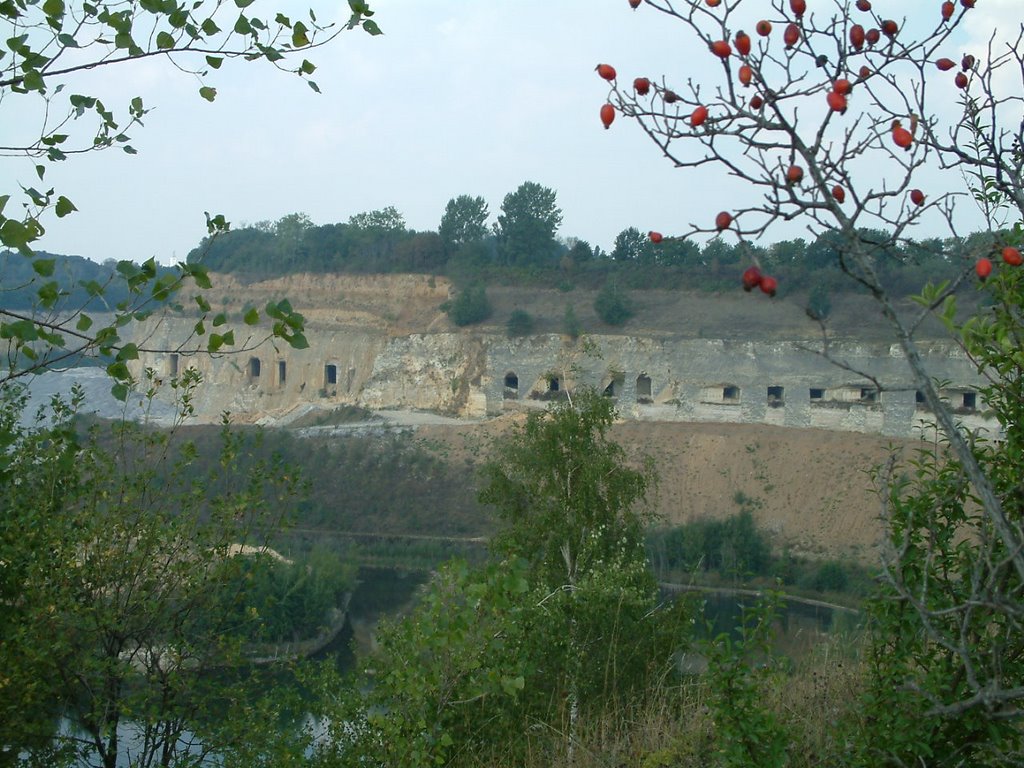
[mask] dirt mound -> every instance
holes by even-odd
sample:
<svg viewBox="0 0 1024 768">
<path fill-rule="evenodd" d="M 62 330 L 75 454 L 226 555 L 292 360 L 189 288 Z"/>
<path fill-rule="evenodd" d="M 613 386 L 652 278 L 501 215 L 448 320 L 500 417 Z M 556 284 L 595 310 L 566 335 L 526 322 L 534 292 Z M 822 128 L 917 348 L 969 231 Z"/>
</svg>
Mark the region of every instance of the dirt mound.
<svg viewBox="0 0 1024 768">
<path fill-rule="evenodd" d="M 749 508 L 760 526 L 771 533 L 774 545 L 813 558 L 841 557 L 870 562 L 876 560 L 881 527 L 878 520 L 880 505 L 869 472 L 888 458 L 892 450 L 904 451 L 914 443 L 872 435 L 751 425 L 627 422 L 615 425 L 612 434 L 633 456 L 645 453 L 653 457 L 660 477 L 654 506 L 666 526 L 703 517 L 723 518 Z M 506 418 L 481 424 L 423 427 L 418 434 L 444 451 L 451 461 L 475 463 L 481 459 L 488 444 L 519 419 Z"/>
</svg>

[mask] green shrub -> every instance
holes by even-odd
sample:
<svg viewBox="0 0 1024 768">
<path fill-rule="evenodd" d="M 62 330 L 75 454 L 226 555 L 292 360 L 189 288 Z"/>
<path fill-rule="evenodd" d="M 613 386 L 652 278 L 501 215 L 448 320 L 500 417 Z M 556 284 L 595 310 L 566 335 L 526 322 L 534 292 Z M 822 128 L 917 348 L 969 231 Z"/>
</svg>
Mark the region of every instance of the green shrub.
<svg viewBox="0 0 1024 768">
<path fill-rule="evenodd" d="M 507 323 L 507 335 L 510 337 L 531 335 L 534 327 L 534 320 L 532 316 L 524 310 L 516 308 L 511 314 Z"/>
<path fill-rule="evenodd" d="M 442 304 L 441 309 L 446 312 L 454 324 L 460 327 L 482 322 L 492 315 L 492 308 L 483 285 L 472 285 L 459 292 L 455 298 Z"/>
<path fill-rule="evenodd" d="M 613 282 L 607 282 L 602 288 L 595 299 L 594 308 L 601 320 L 609 325 L 618 326 L 624 324 L 634 313 L 631 303 L 627 294 Z"/>
</svg>

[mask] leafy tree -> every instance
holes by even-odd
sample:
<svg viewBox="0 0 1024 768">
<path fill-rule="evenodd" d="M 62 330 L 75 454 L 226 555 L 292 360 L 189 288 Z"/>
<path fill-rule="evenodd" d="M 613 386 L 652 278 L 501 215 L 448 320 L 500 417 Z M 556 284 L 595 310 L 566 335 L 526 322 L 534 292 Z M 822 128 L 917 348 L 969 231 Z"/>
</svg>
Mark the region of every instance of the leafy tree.
<svg viewBox="0 0 1024 768">
<path fill-rule="evenodd" d="M 485 223 L 490 214 L 485 200 L 478 196 L 461 195 L 449 200 L 440 222 L 438 233 L 447 249 L 452 252 L 465 245 L 484 240 L 489 233 Z"/>
<path fill-rule="evenodd" d="M 355 214 L 349 218 L 348 225 L 353 228 L 364 232 L 387 233 L 401 234 L 405 232 L 406 227 L 404 218 L 400 212 L 391 205 L 381 209 Z"/>
<path fill-rule="evenodd" d="M 340 731 L 337 759 L 345 764 L 432 765 L 447 763 L 456 752 L 476 756 L 499 750 L 506 759 L 521 759 L 528 753 L 530 725 L 568 723 L 566 748 L 571 765 L 580 711 L 599 711 L 607 701 L 642 690 L 666 668 L 673 640 L 654 608 L 655 586 L 645 558 L 642 528 L 650 516 L 641 506 L 653 476 L 649 460 L 636 469 L 626 465 L 625 451 L 606 437 L 615 414 L 610 402 L 593 391 L 582 391 L 550 411 L 531 413 L 523 427 L 502 437 L 494 460 L 485 465 L 481 501 L 494 504 L 506 527 L 493 541 L 493 562 L 476 571 L 457 561 L 440 570 L 412 615 L 381 630 L 380 653 L 368 663 L 374 679 L 369 701 L 352 702 L 339 718 L 359 725 Z"/>
<path fill-rule="evenodd" d="M 627 261 L 636 262 L 642 260 L 651 245 L 649 239 L 634 226 L 623 230 L 616 236 L 611 254 L 611 258 L 617 261 Z"/>
<path fill-rule="evenodd" d="M 293 491 L 295 474 L 275 465 L 252 463 L 250 475 L 238 471 L 243 456 L 238 438 L 226 431 L 219 461 L 201 465 L 191 445 L 173 449 L 170 433 L 125 422 L 114 423 L 109 436 L 99 424 L 84 435 L 72 420 L 83 396 L 66 405 L 57 399 L 39 415 L 49 423 L 21 424 L 24 399 L 6 388 L 0 412 L 4 448 L 0 476 L 4 490 L 0 553 L 5 573 L 0 586 L 0 664 L 0 741 L 7 756 L 23 750 L 55 764 L 71 758 L 110 767 L 124 764 L 126 747 L 119 737 L 131 732 L 132 766 L 167 765 L 246 743 L 254 753 L 275 753 L 275 737 L 262 731 L 243 711 L 230 711 L 230 721 L 217 721 L 223 701 L 250 699 L 254 713 L 262 696 L 242 683 L 209 686 L 212 671 L 237 665 L 246 659 L 238 642 L 240 625 L 254 618 L 237 616 L 230 606 L 245 593 L 236 576 L 243 561 L 231 556 L 233 545 L 264 545 L 266 532 L 280 525 L 283 498 Z M 197 379 L 190 373 L 180 383 L 186 403 Z M 54 730 L 60 718 L 67 718 L 75 730 Z"/>
<path fill-rule="evenodd" d="M 1002 108 L 1021 89 L 1023 51 L 1020 36 L 954 62 L 953 36 L 974 13 L 975 2 L 944 3 L 919 25 L 884 19 L 866 3 L 835 0 L 806 11 L 802 0 L 777 6 L 785 21 L 750 48 L 721 39 L 754 3 L 720 4 L 714 12 L 692 0 L 682 4 L 647 3 L 680 25 L 696 48 L 717 54 L 719 64 L 707 78 L 668 76 L 643 96 L 612 83 L 610 100 L 619 111 L 638 120 L 663 154 L 680 168 L 717 167 L 764 193 L 759 200 L 718 213 L 711 211 L 685 235 L 723 233 L 738 240 L 737 255 L 754 266 L 761 266 L 750 245 L 777 224 L 799 218 L 814 238 L 807 259 L 839 269 L 876 299 L 927 407 L 934 415 L 939 447 L 913 460 L 902 474 L 883 474 L 889 545 L 885 590 L 873 611 L 877 632 L 871 647 L 871 687 L 852 765 L 945 765 L 1021 763 L 1019 717 L 1024 696 L 1024 676 L 1018 667 L 1024 554 L 1018 495 L 1006 477 L 1020 478 L 1019 455 L 1013 447 L 1020 374 L 1015 353 L 1022 301 L 1018 284 L 1024 213 L 1020 126 Z M 921 356 L 917 336 L 923 321 L 932 313 L 944 322 L 992 384 L 984 390 L 1006 439 L 989 442 L 960 428 Z M 947 228 L 957 259 L 931 261 L 943 279 L 926 285 L 910 308 L 897 303 L 908 258 L 917 258 L 908 233 L 932 215 Z M 922 190 L 919 172 L 930 163 L 961 170 L 986 221 L 987 233 L 965 238 L 957 198 L 963 192 L 933 183 Z M 959 326 L 956 296 L 976 275 L 983 280 L 998 271 L 981 289 L 990 292 L 995 307 Z M 734 85 L 736 55 L 756 92 L 756 100 Z M 935 98 L 960 104 L 954 115 L 936 108 Z M 865 42 L 875 24 L 883 45 Z M 855 172 L 864 166 L 874 169 L 869 178 Z M 827 335 L 821 352 L 829 358 Z"/>
<path fill-rule="evenodd" d="M 527 181 L 505 196 L 495 227 L 499 257 L 505 265 L 548 265 L 552 263 L 558 249 L 555 234 L 562 221 L 562 211 L 556 204 L 556 191 L 533 182 Z"/>
<path fill-rule="evenodd" d="M 594 308 L 598 315 L 605 323 L 615 326 L 623 325 L 634 313 L 628 295 L 615 282 L 609 281 L 604 285 L 595 298 Z"/>
<path fill-rule="evenodd" d="M 91 299 L 102 296 L 115 284 L 121 284 L 128 297 L 114 304 L 112 320 L 99 323 L 82 302 L 69 301 L 68 288 L 54 278 L 54 259 L 33 255 L 32 246 L 42 235 L 51 216 L 61 219 L 76 212 L 75 203 L 45 183 L 48 169 L 79 154 L 117 148 L 134 154 L 129 133 L 151 113 L 140 97 L 131 98 L 123 112 L 91 95 L 68 89 L 73 75 L 100 67 L 112 74 L 155 55 L 166 58 L 198 79 L 200 97 L 211 102 L 217 96 L 211 73 L 231 59 L 260 60 L 305 79 L 313 89 L 315 65 L 303 56 L 349 29 L 360 27 L 373 35 L 380 32 L 366 3 L 352 1 L 349 21 L 338 28 L 318 23 L 313 12 L 301 20 L 248 4 L 240 11 L 215 2 L 169 2 L 126 8 L 106 2 L 0 3 L 0 18 L 11 28 L 6 55 L 0 59 L 0 104 L 19 110 L 19 119 L 8 124 L 33 127 L 8 139 L 0 155 L 33 158 L 36 179 L 18 182 L 19 191 L 0 192 L 0 246 L 18 251 L 32 266 L 38 312 L 27 315 L 0 308 L 0 335 L 8 343 L 11 366 L 2 377 L 4 381 L 49 367 L 73 364 L 84 356 L 99 356 L 115 381 L 115 395 L 124 398 L 129 377 L 127 364 L 138 356 L 139 346 L 123 336 L 125 327 L 172 302 L 183 286 L 210 287 L 206 269 L 199 263 L 180 265 L 171 272 L 159 270 L 153 259 L 140 266 L 123 261 L 108 282 L 89 281 L 84 287 Z M 205 350 L 215 352 L 235 345 L 234 334 L 220 327 L 226 318 L 213 315 L 201 294 L 191 307 L 197 312 L 196 335 L 205 338 Z M 303 346 L 302 317 L 276 304 L 272 335 L 296 346 Z M 223 216 L 206 214 L 210 235 L 227 230 Z"/>
</svg>

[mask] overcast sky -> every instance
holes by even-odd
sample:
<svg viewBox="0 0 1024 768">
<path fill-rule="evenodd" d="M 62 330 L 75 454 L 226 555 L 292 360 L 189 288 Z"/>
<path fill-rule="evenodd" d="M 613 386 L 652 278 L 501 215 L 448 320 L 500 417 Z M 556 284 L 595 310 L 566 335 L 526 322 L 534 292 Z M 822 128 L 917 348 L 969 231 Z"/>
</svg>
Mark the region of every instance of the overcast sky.
<svg viewBox="0 0 1024 768">
<path fill-rule="evenodd" d="M 705 50 L 694 50 L 680 28 L 649 9 L 630 10 L 626 0 L 372 0 L 383 37 L 352 31 L 314 54 L 321 96 L 299 81 L 259 63 L 230 62 L 208 80 L 220 93 L 212 105 L 199 98 L 196 80 L 158 59 L 80 77 L 68 86 L 80 92 L 98 92 L 115 105 L 139 94 L 153 111 L 133 136 L 139 156 L 108 152 L 71 159 L 46 177 L 81 210 L 63 221 L 52 220 L 40 248 L 95 258 L 181 260 L 205 233 L 203 211 L 223 213 L 235 226 L 303 211 L 319 224 L 345 221 L 354 213 L 394 205 L 414 230 L 436 229 L 447 201 L 460 193 L 484 196 L 495 218 L 505 195 L 527 179 L 556 189 L 564 217 L 560 236 L 579 237 L 608 250 L 617 232 L 628 226 L 672 232 L 736 204 L 746 192 L 720 172 L 675 171 L 634 123 L 620 119 L 606 132 L 597 118 L 608 89 L 592 70 L 599 61 L 612 63 L 626 82 L 640 74 L 681 79 L 714 64 Z M 1018 28 L 1024 15 L 1022 0 L 980 0 L 964 46 L 977 45 L 997 23 L 1005 30 Z M 891 6 L 894 13 L 937 15 L 938 0 L 875 0 L 875 8 Z M 4 160 L 4 167 L 21 181 L 31 180 L 28 162 Z M 796 223 L 771 240 L 803 234 Z M 766 11 L 768 0 L 751 0 Z"/>
</svg>

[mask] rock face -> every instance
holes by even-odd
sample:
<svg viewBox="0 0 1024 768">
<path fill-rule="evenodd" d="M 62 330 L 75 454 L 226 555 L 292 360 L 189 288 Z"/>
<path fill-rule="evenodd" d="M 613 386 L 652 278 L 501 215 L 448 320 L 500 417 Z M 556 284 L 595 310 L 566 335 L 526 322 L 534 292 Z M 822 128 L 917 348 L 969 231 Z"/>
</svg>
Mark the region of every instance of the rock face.
<svg viewBox="0 0 1024 768">
<path fill-rule="evenodd" d="M 201 419 L 216 420 L 225 409 L 241 421 L 281 417 L 297 407 L 355 405 L 373 409 L 421 409 L 472 418 L 543 405 L 583 385 L 596 387 L 617 400 L 623 417 L 634 420 L 745 423 L 877 433 L 898 437 L 913 436 L 930 418 L 919 403 L 910 372 L 900 351 L 868 326 L 860 338 L 850 333 L 829 343 L 830 362 L 821 355 L 820 331 L 795 332 L 792 319 L 775 333 L 759 320 L 757 332 L 707 337 L 707 328 L 641 328 L 629 333 L 593 332 L 576 339 L 553 332 L 509 339 L 500 325 L 462 330 L 453 328 L 438 308 L 448 295 L 449 285 L 424 276 L 331 277 L 242 286 L 221 278 L 214 290 L 258 304 L 271 295 L 287 294 L 307 318 L 308 350 L 263 344 L 249 351 L 214 358 L 186 353 L 194 319 L 166 317 L 144 329 L 147 349 L 168 350 L 144 353 L 140 362 L 167 378 L 193 365 L 205 378 L 195 406 Z M 950 343 L 937 340 L 921 348 L 933 376 L 948 383 L 943 392 L 971 427 L 987 427 L 978 391 L 982 380 L 968 359 Z"/>
</svg>

